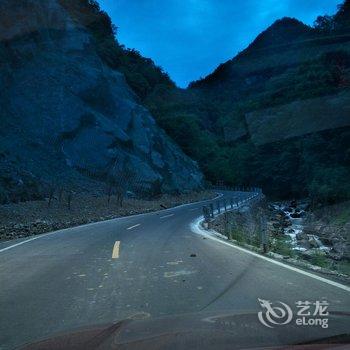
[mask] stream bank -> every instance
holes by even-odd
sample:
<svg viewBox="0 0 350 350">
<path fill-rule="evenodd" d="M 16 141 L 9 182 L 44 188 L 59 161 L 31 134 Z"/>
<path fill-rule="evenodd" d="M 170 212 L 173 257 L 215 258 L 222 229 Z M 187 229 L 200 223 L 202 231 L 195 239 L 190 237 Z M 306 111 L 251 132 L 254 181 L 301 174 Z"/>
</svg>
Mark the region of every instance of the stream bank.
<svg viewBox="0 0 350 350">
<path fill-rule="evenodd" d="M 260 253 L 264 253 L 275 259 L 285 261 L 293 265 L 325 274 L 350 283 L 350 247 L 349 240 L 350 224 L 342 224 L 339 230 L 335 230 L 333 225 L 325 222 L 323 213 L 316 215 L 315 211 L 310 209 L 310 205 L 308 200 L 281 202 L 269 202 L 266 199 L 244 206 L 237 210 L 229 211 L 217 216 L 210 224 L 211 229 L 225 236 L 234 243 Z"/>
<path fill-rule="evenodd" d="M 315 216 L 312 210 L 310 210 L 310 202 L 306 200 L 282 202 L 273 202 L 268 204 L 268 230 L 271 236 L 272 246 L 278 246 L 277 242 L 283 242 L 285 254 L 305 260 L 313 264 L 347 274 L 350 274 L 350 256 L 349 231 L 350 225 L 336 226 L 315 220 Z M 279 249 L 274 249 L 277 254 Z"/>
</svg>

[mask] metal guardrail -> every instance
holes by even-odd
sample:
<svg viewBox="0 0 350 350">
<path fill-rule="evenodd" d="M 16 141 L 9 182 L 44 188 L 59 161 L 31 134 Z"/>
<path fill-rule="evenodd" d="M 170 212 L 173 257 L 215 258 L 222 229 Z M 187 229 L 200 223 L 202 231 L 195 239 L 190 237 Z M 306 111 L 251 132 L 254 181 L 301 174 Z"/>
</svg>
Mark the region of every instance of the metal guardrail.
<svg viewBox="0 0 350 350">
<path fill-rule="evenodd" d="M 211 189 L 214 190 L 230 191 L 236 193 L 230 198 L 218 199 L 214 204 L 212 203 L 203 207 L 203 213 L 205 221 L 209 221 L 215 217 L 215 214 L 219 215 L 222 212 L 226 212 L 230 210 L 238 209 L 241 205 L 259 197 L 263 196 L 262 189 L 258 187 L 237 186 L 233 187 L 220 185 L 218 186 L 212 186 Z M 247 194 L 251 194 L 248 197 Z"/>
<path fill-rule="evenodd" d="M 209 189 L 216 190 L 221 190 L 237 192 L 247 192 L 262 193 L 262 189 L 258 187 L 246 186 L 235 186 L 217 185 L 213 185 L 215 186 L 210 186 Z"/>
<path fill-rule="evenodd" d="M 226 215 L 226 213 L 235 210 L 237 210 L 244 205 L 258 201 L 264 198 L 264 196 L 261 189 L 257 187 L 221 187 L 215 187 L 215 189 L 220 190 L 224 190 L 236 192 L 234 193 L 231 198 L 225 198 L 216 200 L 214 203 L 211 203 L 202 207 L 204 219 L 204 224 L 206 228 L 210 228 L 211 224 L 216 217 L 222 214 Z M 259 236 L 263 253 L 267 251 L 268 242 L 265 229 L 261 229 Z"/>
</svg>

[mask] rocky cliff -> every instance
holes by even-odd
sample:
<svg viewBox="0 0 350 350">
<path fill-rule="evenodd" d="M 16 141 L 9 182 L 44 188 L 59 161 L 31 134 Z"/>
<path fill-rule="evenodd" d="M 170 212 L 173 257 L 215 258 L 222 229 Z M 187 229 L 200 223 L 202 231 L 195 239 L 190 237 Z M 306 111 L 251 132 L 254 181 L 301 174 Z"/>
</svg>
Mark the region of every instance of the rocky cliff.
<svg viewBox="0 0 350 350">
<path fill-rule="evenodd" d="M 341 128 L 350 126 L 350 91 L 344 91 L 338 94 L 303 100 L 297 100 L 285 105 L 270 108 L 249 113 L 246 116 L 246 124 L 252 142 L 257 145 L 262 145 L 288 139 L 316 133 L 323 131 L 336 129 L 341 130 Z"/>
<path fill-rule="evenodd" d="M 140 104 L 121 73 L 108 67 L 99 57 L 89 32 L 74 20 L 58 0 L 3 0 L 0 4 L 0 118 L 1 122 L 0 137 L 0 186 L 2 201 L 31 198 L 40 192 L 40 187 L 51 184 L 81 191 L 97 191 L 102 189 L 106 180 L 125 185 L 131 190 L 146 191 L 156 187 L 166 191 L 180 191 L 198 188 L 202 185 L 202 176 L 195 162 L 186 156 L 181 151 L 156 124 L 149 112 Z"/>
</svg>

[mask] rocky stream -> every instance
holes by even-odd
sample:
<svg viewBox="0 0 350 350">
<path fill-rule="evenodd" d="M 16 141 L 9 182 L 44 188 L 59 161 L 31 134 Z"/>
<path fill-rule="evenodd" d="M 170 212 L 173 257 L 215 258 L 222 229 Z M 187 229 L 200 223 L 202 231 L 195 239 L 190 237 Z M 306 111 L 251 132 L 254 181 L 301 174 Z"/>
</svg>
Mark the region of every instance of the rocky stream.
<svg viewBox="0 0 350 350">
<path fill-rule="evenodd" d="M 271 214 L 269 223 L 270 229 L 274 237 L 289 237 L 290 239 L 286 240 L 290 245 L 291 249 L 301 257 L 308 260 L 312 258 L 316 253 L 334 261 L 345 260 L 349 261 L 349 243 L 346 239 L 344 233 L 344 228 L 336 229 L 328 226 L 316 225 L 311 225 L 309 219 L 312 215 L 309 209 L 310 207 L 309 203 L 306 199 L 305 201 L 293 201 L 286 203 L 273 203 L 269 204 L 269 210 Z"/>
</svg>

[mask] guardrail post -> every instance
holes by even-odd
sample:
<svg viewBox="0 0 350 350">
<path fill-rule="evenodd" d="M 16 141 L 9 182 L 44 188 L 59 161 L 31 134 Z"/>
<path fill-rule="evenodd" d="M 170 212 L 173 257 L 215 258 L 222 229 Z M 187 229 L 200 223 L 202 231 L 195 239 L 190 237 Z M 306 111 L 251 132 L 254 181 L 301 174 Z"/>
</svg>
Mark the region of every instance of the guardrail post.
<svg viewBox="0 0 350 350">
<path fill-rule="evenodd" d="M 266 222 L 264 217 L 261 217 L 260 219 L 260 223 L 261 241 L 263 253 L 267 253 L 268 251 L 268 242 L 267 231 Z"/>
<path fill-rule="evenodd" d="M 204 206 L 202 207 L 204 219 L 207 226 L 208 229 L 209 227 L 210 221 L 210 217 L 209 208 L 206 206 Z"/>
<path fill-rule="evenodd" d="M 223 202 L 224 204 L 224 210 L 226 213 L 227 209 L 226 200 L 225 198 Z"/>
<path fill-rule="evenodd" d="M 207 214 L 207 210 L 206 206 L 203 206 L 202 209 L 203 214 L 205 221 L 207 219 L 207 215 L 205 214 Z"/>
<path fill-rule="evenodd" d="M 226 236 L 229 237 L 228 226 L 228 213 L 224 213 L 224 231 Z"/>
<path fill-rule="evenodd" d="M 221 201 L 217 201 L 217 213 L 220 214 L 221 213 L 220 202 Z"/>
<path fill-rule="evenodd" d="M 232 210 L 234 205 L 233 199 L 232 197 L 230 200 L 230 205 Z"/>
<path fill-rule="evenodd" d="M 210 203 L 209 208 L 210 206 L 210 214 L 211 218 L 214 218 L 214 208 L 213 203 Z"/>
</svg>

